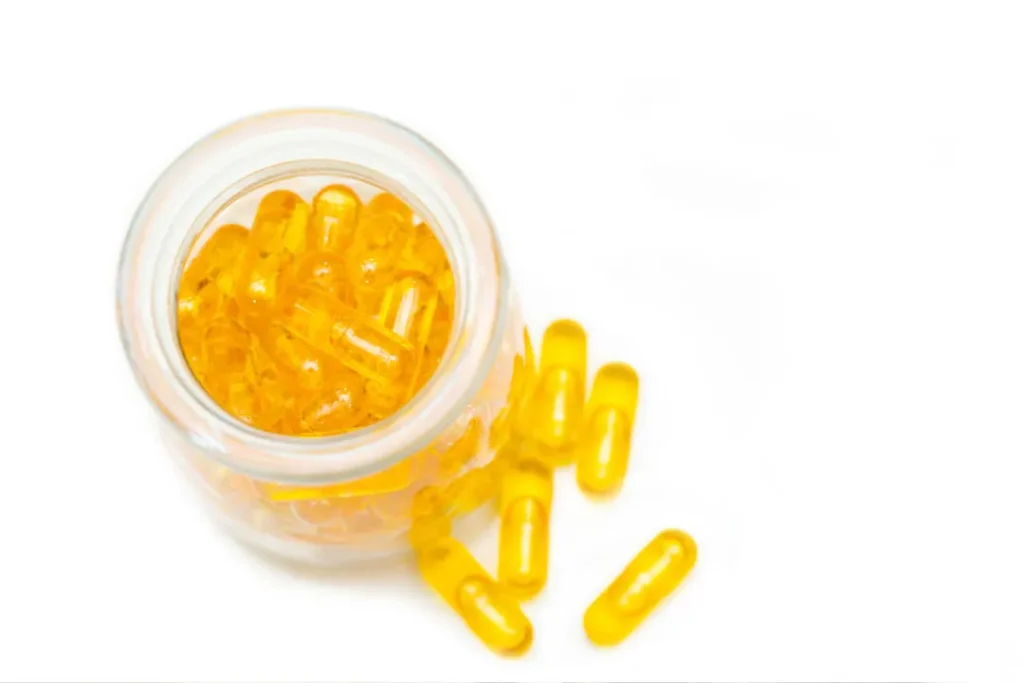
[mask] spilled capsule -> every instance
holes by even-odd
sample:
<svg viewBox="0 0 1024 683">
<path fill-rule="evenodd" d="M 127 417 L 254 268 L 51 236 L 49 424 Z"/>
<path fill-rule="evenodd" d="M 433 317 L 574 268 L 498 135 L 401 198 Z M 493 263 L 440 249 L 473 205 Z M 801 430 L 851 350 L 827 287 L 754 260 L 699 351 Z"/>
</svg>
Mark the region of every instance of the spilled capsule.
<svg viewBox="0 0 1024 683">
<path fill-rule="evenodd" d="M 550 466 L 536 458 L 520 456 L 511 466 L 502 481 L 500 509 L 498 580 L 509 592 L 522 598 L 533 596 L 543 588 L 547 579 L 550 530 L 550 514 L 553 490 L 552 471 Z"/>
<path fill-rule="evenodd" d="M 635 370 L 625 363 L 611 363 L 601 367 L 597 372 L 588 398 L 584 428 L 576 463 L 576 473 L 578 486 L 587 493 L 606 494 L 616 491 L 621 485 L 625 476 L 629 458 L 632 426 L 638 399 L 639 380 Z"/>
<path fill-rule="evenodd" d="M 582 425 L 585 393 L 587 350 L 586 334 L 582 326 L 572 320 L 560 320 L 551 324 L 544 333 L 541 346 L 539 374 L 526 411 L 523 430 L 536 444 L 547 459 L 555 465 L 564 465 L 572 461 Z"/>
<path fill-rule="evenodd" d="M 417 555 L 419 569 L 426 582 L 437 592 L 487 646 L 501 655 L 516 656 L 525 653 L 532 643 L 533 628 L 517 601 L 500 588 L 462 544 L 453 538 L 445 537 L 421 547 Z"/>
<path fill-rule="evenodd" d="M 690 571 L 697 560 L 697 547 L 690 535 L 678 530 L 665 530 L 658 535 L 632 559 L 622 572 L 588 608 L 583 619 L 584 630 L 591 641 L 598 645 L 613 645 L 620 642 L 633 632 L 654 608 L 677 587 Z"/>
</svg>

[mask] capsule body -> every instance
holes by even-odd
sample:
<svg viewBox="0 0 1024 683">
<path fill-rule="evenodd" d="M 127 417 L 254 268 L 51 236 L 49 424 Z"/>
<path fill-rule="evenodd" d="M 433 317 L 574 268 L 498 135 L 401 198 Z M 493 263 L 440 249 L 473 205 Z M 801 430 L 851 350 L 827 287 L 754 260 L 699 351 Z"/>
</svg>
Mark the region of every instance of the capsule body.
<svg viewBox="0 0 1024 683">
<path fill-rule="evenodd" d="M 586 492 L 596 494 L 609 494 L 619 489 L 626 474 L 630 451 L 631 433 L 638 399 L 639 379 L 633 368 L 623 363 L 609 363 L 597 371 L 587 404 L 586 415 L 576 465 L 576 474 L 579 487 Z"/>
<path fill-rule="evenodd" d="M 550 530 L 550 515 L 553 487 L 553 479 L 551 467 L 537 458 L 521 457 L 512 463 L 502 482 L 499 541 L 498 580 L 509 592 L 522 598 L 533 596 L 543 588 L 547 579 Z"/>
<path fill-rule="evenodd" d="M 414 355 L 411 346 L 402 338 L 386 329 L 377 322 L 324 292 L 306 285 L 296 285 L 288 290 L 282 304 L 282 323 L 287 330 L 316 348 L 334 357 L 366 379 L 403 385 L 409 381 L 413 370 Z"/>
<path fill-rule="evenodd" d="M 351 429 L 362 420 L 366 413 L 363 380 L 353 373 L 343 369 L 334 369 L 328 376 L 323 387 L 303 401 L 300 416 L 302 429 L 309 435 L 321 435 L 339 433 Z"/>
<path fill-rule="evenodd" d="M 633 558 L 622 572 L 589 607 L 584 616 L 584 628 L 590 640 L 599 645 L 614 645 L 625 639 L 667 595 L 677 587 L 693 567 L 697 559 L 697 545 L 687 533 L 677 530 L 665 530 L 657 536 Z"/>
<path fill-rule="evenodd" d="M 362 208 L 362 202 L 352 189 L 344 185 L 334 184 L 322 188 L 312 200 L 311 211 L 307 231 L 307 247 L 311 250 L 331 252 L 341 254 L 351 242 L 357 226 L 360 212 Z"/>
<path fill-rule="evenodd" d="M 532 642 L 532 626 L 516 600 L 503 591 L 461 543 L 447 536 L 422 546 L 417 554 L 419 568 L 422 576 L 482 641 L 499 654 L 514 656 L 526 653 Z"/>
<path fill-rule="evenodd" d="M 347 269 L 355 290 L 356 299 L 363 310 L 377 310 L 383 295 L 382 290 L 395 274 L 399 258 L 412 232 L 412 213 L 410 208 L 399 199 L 387 193 L 381 193 L 371 199 L 363 209 L 349 249 L 345 253 Z"/>
<path fill-rule="evenodd" d="M 178 291 L 178 319 L 180 327 L 205 324 L 216 314 L 223 312 L 224 306 L 234 294 L 239 272 L 239 257 L 249 236 L 249 230 L 239 225 L 229 224 L 221 227 L 208 239 L 183 273 Z"/>
<path fill-rule="evenodd" d="M 338 253 L 327 251 L 311 251 L 300 257 L 295 264 L 294 273 L 294 281 L 308 285 L 321 290 L 331 295 L 338 300 L 351 305 L 354 301 L 353 289 L 346 270 L 344 257 Z"/>
<path fill-rule="evenodd" d="M 286 190 L 276 190 L 265 195 L 259 205 L 241 261 L 241 274 L 236 293 L 238 302 L 244 313 L 251 316 L 262 316 L 269 312 L 280 292 L 282 275 L 298 254 L 305 250 L 309 206 L 298 195 Z"/>
<path fill-rule="evenodd" d="M 421 274 L 429 279 L 436 279 L 448 266 L 447 254 L 431 228 L 425 223 L 419 223 L 413 227 L 410 237 L 404 244 L 398 258 L 397 268 L 401 271 Z"/>
<path fill-rule="evenodd" d="M 582 426 L 584 408 L 587 348 L 585 330 L 577 323 L 570 320 L 560 320 L 551 324 L 544 333 L 541 348 L 539 375 L 525 415 L 524 431 L 536 444 L 549 461 L 558 466 L 572 462 Z"/>
</svg>

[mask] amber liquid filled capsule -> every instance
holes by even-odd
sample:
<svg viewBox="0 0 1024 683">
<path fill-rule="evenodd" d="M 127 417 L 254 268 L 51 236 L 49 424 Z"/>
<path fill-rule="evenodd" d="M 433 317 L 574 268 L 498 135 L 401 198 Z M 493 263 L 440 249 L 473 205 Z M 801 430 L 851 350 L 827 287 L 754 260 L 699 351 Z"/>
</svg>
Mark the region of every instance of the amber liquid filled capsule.
<svg viewBox="0 0 1024 683">
<path fill-rule="evenodd" d="M 584 408 L 587 348 L 585 330 L 577 323 L 570 320 L 560 320 L 551 324 L 544 333 L 541 347 L 539 375 L 525 415 L 524 431 L 554 465 L 564 465 L 572 461 L 582 426 Z"/>
<path fill-rule="evenodd" d="M 621 485 L 625 476 L 630 452 L 631 431 L 638 399 L 639 379 L 633 368 L 623 363 L 613 363 L 603 366 L 597 371 L 587 404 L 585 424 L 576 465 L 577 482 L 580 488 L 588 493 L 607 494 L 616 491 Z"/>
<path fill-rule="evenodd" d="M 589 607 L 584 615 L 583 626 L 590 640 L 597 645 L 613 645 L 620 642 L 633 632 L 654 608 L 680 584 L 697 561 L 697 547 L 690 535 L 678 530 L 665 530 L 657 536 L 633 558 L 623 571 Z"/>
<path fill-rule="evenodd" d="M 548 570 L 549 524 L 553 485 L 552 469 L 545 463 L 532 457 L 521 457 L 513 463 L 503 479 L 501 493 L 501 517 L 499 535 L 499 551 L 498 578 L 501 585 L 519 597 L 530 597 L 539 592 L 546 583 Z"/>
<path fill-rule="evenodd" d="M 265 195 L 259 204 L 241 261 L 241 274 L 237 289 L 237 300 L 244 313 L 251 316 L 264 316 L 273 305 L 280 291 L 282 275 L 297 255 L 305 250 L 309 207 L 298 195 L 286 190 L 276 190 Z"/>
<path fill-rule="evenodd" d="M 312 200 L 312 210 L 307 229 L 307 245 L 310 250 L 342 253 L 351 243 L 358 221 L 362 206 L 362 202 L 352 189 L 346 186 L 336 184 L 323 187 Z"/>
<path fill-rule="evenodd" d="M 532 626 L 516 600 L 505 592 L 487 573 L 463 545 L 453 538 L 443 538 L 419 548 L 417 556 L 420 572 L 424 578 L 486 645 L 500 654 L 512 656 L 524 654 L 532 643 Z"/>
</svg>

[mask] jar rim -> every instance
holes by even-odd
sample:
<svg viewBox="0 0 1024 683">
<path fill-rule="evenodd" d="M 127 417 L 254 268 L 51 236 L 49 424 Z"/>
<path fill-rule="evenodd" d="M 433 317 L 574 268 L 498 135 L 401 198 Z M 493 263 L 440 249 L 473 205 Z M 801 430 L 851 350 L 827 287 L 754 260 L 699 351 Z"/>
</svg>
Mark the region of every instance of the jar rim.
<svg viewBox="0 0 1024 683">
<path fill-rule="evenodd" d="M 318 484 L 359 478 L 388 468 L 429 445 L 461 415 L 483 383 L 498 354 L 509 311 L 509 281 L 502 251 L 488 214 L 473 187 L 451 160 L 420 135 L 391 120 L 369 113 L 338 109 L 277 110 L 246 117 L 212 132 L 185 151 L 155 181 L 135 213 L 122 250 L 117 285 L 118 321 L 122 342 L 137 381 L 163 418 L 223 465 L 259 479 L 283 483 Z M 191 374 L 176 339 L 175 288 L 192 239 L 202 227 L 204 214 L 214 215 L 217 199 L 244 180 L 276 168 L 347 169 L 404 196 L 429 222 L 447 249 L 455 281 L 456 299 L 452 335 L 443 363 L 428 383 L 400 411 L 368 427 L 336 436 L 298 437 L 269 433 L 243 424 L 214 403 Z"/>
</svg>

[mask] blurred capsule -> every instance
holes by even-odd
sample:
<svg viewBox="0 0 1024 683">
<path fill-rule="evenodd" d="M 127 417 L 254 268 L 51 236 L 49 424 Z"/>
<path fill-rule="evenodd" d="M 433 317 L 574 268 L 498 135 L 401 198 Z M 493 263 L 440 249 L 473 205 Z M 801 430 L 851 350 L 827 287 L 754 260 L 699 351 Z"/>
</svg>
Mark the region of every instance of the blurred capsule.
<svg viewBox="0 0 1024 683">
<path fill-rule="evenodd" d="M 541 347 L 539 377 L 524 415 L 523 432 L 533 439 L 546 458 L 556 466 L 571 463 L 579 437 L 583 419 L 586 375 L 587 345 L 585 330 L 577 323 L 570 320 L 560 320 L 551 324 L 544 333 Z"/>
<path fill-rule="evenodd" d="M 340 253 L 348 247 L 352 240 L 357 225 L 362 202 L 352 189 L 344 185 L 334 184 L 322 188 L 313 199 L 307 231 L 307 249 Z"/>
<path fill-rule="evenodd" d="M 579 487 L 586 492 L 597 494 L 606 494 L 616 491 L 621 485 L 626 473 L 629 458 L 632 426 L 638 399 L 639 379 L 633 368 L 624 363 L 612 363 L 601 367 L 597 372 L 588 399 L 585 423 L 576 465 L 576 474 Z"/>
<path fill-rule="evenodd" d="M 251 232 L 241 259 L 241 272 L 237 289 L 237 300 L 244 314 L 251 316 L 263 316 L 268 313 L 280 291 L 282 274 L 305 248 L 309 207 L 298 195 L 286 190 L 276 190 L 264 196 L 258 207 Z"/>
<path fill-rule="evenodd" d="M 441 538 L 420 548 L 418 558 L 420 573 L 431 587 L 439 594 L 481 640 L 493 650 L 502 655 L 515 656 L 525 653 L 532 643 L 532 626 L 516 600 L 505 593 L 461 543 L 451 538 Z"/>
<path fill-rule="evenodd" d="M 697 547 L 690 535 L 678 530 L 665 530 L 657 536 L 631 560 L 624 570 L 589 607 L 584 616 L 584 628 L 590 640 L 597 645 L 613 645 L 622 641 L 644 620 L 651 610 L 677 587 L 690 571 L 697 560 Z"/>
<path fill-rule="evenodd" d="M 521 597 L 533 596 L 543 588 L 547 579 L 549 540 L 549 523 L 553 486 L 552 469 L 545 463 L 530 457 L 521 457 L 511 464 L 503 479 L 501 491 L 501 511 L 499 535 L 498 581 L 510 592 Z"/>
</svg>

